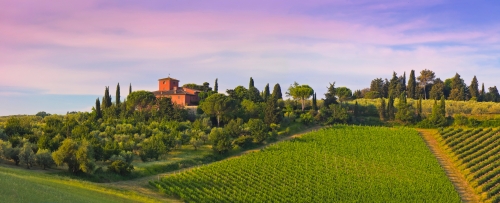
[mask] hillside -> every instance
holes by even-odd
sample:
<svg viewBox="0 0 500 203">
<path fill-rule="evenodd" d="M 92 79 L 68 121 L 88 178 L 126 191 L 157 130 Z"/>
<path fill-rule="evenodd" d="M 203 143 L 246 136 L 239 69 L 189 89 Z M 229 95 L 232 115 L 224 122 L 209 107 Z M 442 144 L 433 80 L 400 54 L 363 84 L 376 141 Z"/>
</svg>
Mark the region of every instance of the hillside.
<svg viewBox="0 0 500 203">
<path fill-rule="evenodd" d="M 302 137 L 276 144 L 259 152 L 253 153 L 237 158 L 219 162 L 168 176 L 154 183 L 162 192 L 189 202 L 267 202 L 271 201 L 290 202 L 321 202 L 328 201 L 367 202 L 406 202 L 427 200 L 433 202 L 460 202 L 460 197 L 440 166 L 419 135 L 414 129 L 403 128 L 395 129 L 379 127 L 336 126 L 334 127 L 307 134 Z"/>
<path fill-rule="evenodd" d="M 0 166 L 0 181 L 4 184 L 0 184 L 0 193 L 1 201 L 13 203 L 20 202 L 64 202 L 83 203 L 118 202 L 122 203 L 129 202 L 163 202 L 143 196 L 133 192 L 121 191 L 99 186 L 95 184 L 87 182 L 72 180 L 65 178 L 44 174 L 39 172 L 23 170 L 18 168 L 14 169 Z"/>
</svg>

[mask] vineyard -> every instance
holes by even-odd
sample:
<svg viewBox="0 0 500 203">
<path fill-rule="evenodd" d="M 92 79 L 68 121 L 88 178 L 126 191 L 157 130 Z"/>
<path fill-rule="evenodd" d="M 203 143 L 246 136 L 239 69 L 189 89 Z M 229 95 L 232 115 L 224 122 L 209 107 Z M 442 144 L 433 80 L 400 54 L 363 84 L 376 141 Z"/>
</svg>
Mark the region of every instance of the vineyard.
<svg viewBox="0 0 500 203">
<path fill-rule="evenodd" d="M 494 129 L 490 128 L 484 129 L 480 128 L 476 129 L 447 128 L 440 132 L 442 143 L 446 145 L 452 152 L 457 159 L 460 166 L 464 170 L 467 179 L 476 190 L 480 193 L 482 197 L 493 202 L 500 202 L 500 144 L 500 129 Z"/>
<path fill-rule="evenodd" d="M 395 129 L 380 127 L 337 126 L 307 134 L 300 138 L 276 144 L 258 152 L 204 166 L 165 177 L 158 181 L 150 183 L 169 196 L 177 197 L 187 202 L 417 202 L 421 201 L 436 202 L 460 202 L 460 197 L 440 166 L 416 131 L 412 129 L 402 128 Z"/>
</svg>

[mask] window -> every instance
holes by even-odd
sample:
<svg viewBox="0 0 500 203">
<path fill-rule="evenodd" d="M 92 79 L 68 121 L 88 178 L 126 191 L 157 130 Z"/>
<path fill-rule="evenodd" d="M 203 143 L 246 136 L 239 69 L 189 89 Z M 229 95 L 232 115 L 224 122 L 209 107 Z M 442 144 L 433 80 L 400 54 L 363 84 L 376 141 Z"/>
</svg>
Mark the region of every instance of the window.
<svg viewBox="0 0 500 203">
<path fill-rule="evenodd" d="M 167 82 L 163 81 L 163 85 L 164 84 Z"/>
</svg>

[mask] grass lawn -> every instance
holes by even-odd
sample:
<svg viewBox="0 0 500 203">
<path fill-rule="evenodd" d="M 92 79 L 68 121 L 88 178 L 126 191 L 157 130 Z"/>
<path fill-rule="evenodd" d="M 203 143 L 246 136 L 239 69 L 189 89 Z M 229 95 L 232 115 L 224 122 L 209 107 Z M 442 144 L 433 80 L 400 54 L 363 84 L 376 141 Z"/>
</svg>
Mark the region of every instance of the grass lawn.
<svg viewBox="0 0 500 203">
<path fill-rule="evenodd" d="M 8 202 L 12 203 L 19 202 L 70 202 L 75 203 L 80 202 L 84 203 L 117 202 L 161 202 L 141 195 L 134 192 L 126 191 L 121 191 L 100 186 L 94 183 L 72 180 L 68 178 L 45 174 L 38 172 L 0 166 L 0 192 L 1 202 Z"/>
</svg>

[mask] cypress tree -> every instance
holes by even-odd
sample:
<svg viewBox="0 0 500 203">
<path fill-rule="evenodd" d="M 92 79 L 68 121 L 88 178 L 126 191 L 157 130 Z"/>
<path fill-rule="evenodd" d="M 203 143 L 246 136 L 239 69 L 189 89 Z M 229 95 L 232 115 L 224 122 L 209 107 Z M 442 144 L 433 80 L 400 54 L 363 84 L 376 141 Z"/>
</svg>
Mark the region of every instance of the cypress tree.
<svg viewBox="0 0 500 203">
<path fill-rule="evenodd" d="M 390 93 L 388 100 L 387 109 L 386 107 L 387 111 L 387 118 L 390 120 L 394 120 L 395 115 L 394 98 Z"/>
<path fill-rule="evenodd" d="M 116 91 L 115 101 L 116 99 L 116 106 L 119 107 L 121 101 L 120 100 L 120 86 L 118 82 L 117 86 Z"/>
<path fill-rule="evenodd" d="M 442 117 L 446 117 L 446 109 L 445 100 L 444 96 L 441 96 L 440 105 L 440 113 Z"/>
<path fill-rule="evenodd" d="M 398 87 L 399 83 L 399 78 L 398 80 L 397 73 L 395 72 L 393 72 L 393 75 L 389 83 L 389 88 L 388 90 L 390 95 L 388 96 L 392 96 L 394 97 L 398 96 L 400 92 L 401 86 Z"/>
<path fill-rule="evenodd" d="M 475 97 L 477 101 L 477 99 L 478 99 L 480 95 L 479 96 L 479 91 L 478 87 L 479 89 L 478 81 L 475 75 L 472 80 L 469 88 L 470 96 L 471 98 Z"/>
<path fill-rule="evenodd" d="M 132 92 L 132 87 L 130 82 L 129 89 L 129 94 L 133 93 Z"/>
<path fill-rule="evenodd" d="M 98 97 L 96 100 L 96 104 L 95 108 L 96 112 L 96 117 L 97 119 L 102 118 L 102 114 L 100 102 Z"/>
<path fill-rule="evenodd" d="M 218 78 L 216 78 L 214 86 L 214 92 L 216 92 L 217 94 L 218 90 Z"/>
<path fill-rule="evenodd" d="M 317 103 L 316 93 L 314 93 L 313 96 L 312 103 L 312 107 L 314 111 L 317 111 L 318 110 Z M 357 101 L 356 102 L 357 104 Z"/>
<path fill-rule="evenodd" d="M 480 99 L 479 97 L 478 101 L 485 101 L 485 92 L 484 83 L 482 83 L 482 88 L 480 94 Z"/>
<path fill-rule="evenodd" d="M 249 88 L 250 90 L 253 86 L 254 88 L 254 81 L 252 77 L 251 76 L 249 84 Z"/>
<path fill-rule="evenodd" d="M 273 99 L 279 100 L 277 99 L 282 99 L 282 95 L 281 88 L 278 82 L 274 87 L 272 95 L 275 98 Z"/>
<path fill-rule="evenodd" d="M 265 87 L 263 94 L 263 96 L 262 96 L 265 102 L 270 96 L 269 82 Z"/>
<path fill-rule="evenodd" d="M 387 119 L 387 115 L 386 108 L 385 100 L 384 98 L 380 98 L 380 103 L 381 103 L 378 109 L 379 111 L 380 120 L 385 121 Z"/>
<path fill-rule="evenodd" d="M 108 106 L 107 107 L 107 103 L 109 96 L 109 91 L 108 87 L 105 87 L 105 91 L 104 95 L 102 99 L 102 105 L 101 105 L 103 109 L 107 108 Z"/>
<path fill-rule="evenodd" d="M 277 124 L 280 122 L 279 109 L 278 110 L 277 100 L 271 98 L 267 100 L 265 110 L 264 121 L 268 126 L 273 123 L 276 124 Z"/>
<path fill-rule="evenodd" d="M 403 122 L 412 122 L 414 117 L 414 115 L 410 108 L 411 106 L 410 107 L 407 103 L 407 97 L 405 92 L 402 92 L 399 98 L 399 102 L 397 106 L 398 106 L 396 115 L 396 119 L 397 119 Z"/>
</svg>

